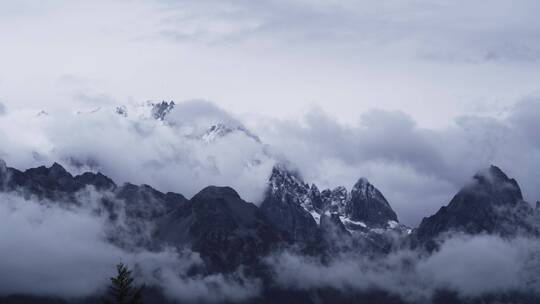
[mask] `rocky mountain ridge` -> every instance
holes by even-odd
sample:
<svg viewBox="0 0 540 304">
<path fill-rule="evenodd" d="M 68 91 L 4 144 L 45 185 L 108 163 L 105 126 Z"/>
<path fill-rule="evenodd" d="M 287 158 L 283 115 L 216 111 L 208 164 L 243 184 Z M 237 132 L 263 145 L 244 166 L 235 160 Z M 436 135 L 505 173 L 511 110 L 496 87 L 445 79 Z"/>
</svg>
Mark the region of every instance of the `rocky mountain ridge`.
<svg viewBox="0 0 540 304">
<path fill-rule="evenodd" d="M 305 183 L 299 173 L 288 169 L 285 165 L 279 164 L 273 170 L 269 180 L 269 187 L 261 208 L 266 209 L 279 205 L 289 209 L 288 214 L 302 213 L 304 218 L 308 213 L 314 220 L 301 220 L 299 215 L 297 222 L 303 222 L 307 226 L 313 226 L 313 222 L 319 225 L 322 215 L 336 215 L 349 232 L 394 229 L 408 230 L 404 225 L 399 224 L 397 216 L 380 191 L 365 178 L 360 178 L 349 193 L 343 185 L 332 190 L 328 189 L 320 191 L 316 185 Z M 302 207 L 303 212 L 297 211 L 293 212 L 290 208 Z M 280 210 L 281 214 L 286 211 Z"/>
<path fill-rule="evenodd" d="M 259 207 L 243 200 L 233 188 L 208 186 L 190 199 L 176 193 L 163 193 L 147 185 L 139 186 L 127 183 L 120 186 L 103 174 L 88 172 L 74 177 L 57 162 L 48 168 L 43 166 L 22 171 L 9 167 L 0 160 L 0 191 L 71 208 L 90 203 L 83 199 L 85 193 L 99 193 L 97 205 L 92 206 L 97 214 L 105 215 L 112 228 L 107 236 L 110 242 L 127 250 L 142 248 L 149 250 L 161 250 L 165 245 L 181 249 L 188 248 L 198 253 L 204 262 L 205 270 L 197 269 L 194 273 L 229 273 L 240 267 L 260 278 L 268 281 L 269 275 L 261 258 L 271 253 L 288 248 L 295 248 L 305 254 L 326 259 L 348 252 L 370 256 L 380 256 L 392 252 L 395 248 L 409 244 L 414 248 L 426 248 L 428 252 L 437 250 L 437 245 L 443 236 L 450 233 L 490 234 L 508 237 L 523 235 L 538 237 L 538 212 L 524 201 L 517 182 L 509 178 L 498 168 L 493 166 L 476 174 L 472 182 L 459 191 L 449 204 L 433 215 L 424 219 L 418 228 L 412 230 L 400 224 L 397 216 L 380 191 L 362 177 L 349 192 L 343 187 L 319 191 L 317 187 L 304 182 L 300 174 L 281 165 L 275 167 L 269 179 L 265 198 Z"/>
<path fill-rule="evenodd" d="M 480 171 L 444 206 L 436 213 L 423 219 L 418 227 L 410 228 L 400 223 L 398 215 L 380 190 L 361 176 L 350 190 L 342 186 L 331 189 L 320 189 L 317 185 L 307 183 L 299 172 L 286 162 L 265 154 L 275 165 L 269 174 L 263 199 L 255 204 L 245 201 L 233 188 L 210 186 L 205 187 L 189 199 L 178 193 L 160 191 L 149 185 L 117 184 L 109 177 L 98 172 L 88 172 L 74 176 L 59 163 L 22 170 L 9 167 L 0 159 L 0 193 L 8 193 L 44 204 L 54 204 L 66 209 L 89 208 L 95 215 L 106 219 L 106 241 L 129 252 L 145 250 L 159 252 L 172 247 L 180 252 L 185 249 L 194 251 L 203 261 L 204 267 L 187 270 L 192 275 L 228 275 L 240 269 L 248 274 L 248 279 L 263 281 L 263 294 L 260 303 L 286 302 L 295 303 L 338 303 L 342 294 L 333 290 L 286 291 L 273 283 L 271 270 L 263 261 L 267 257 L 278 252 L 292 252 L 324 266 L 343 257 L 378 261 L 405 251 L 428 257 L 438 253 L 446 240 L 463 236 L 495 236 L 508 240 L 519 238 L 536 239 L 540 236 L 540 201 L 535 207 L 524 201 L 518 182 L 509 177 L 498 167 L 492 166 Z M 233 143 L 242 137 L 243 142 L 263 148 L 263 142 L 246 128 L 233 122 L 218 121 L 208 125 L 203 123 L 197 131 L 182 132 L 181 121 L 171 121 L 176 106 L 173 102 L 149 103 L 137 108 L 117 107 L 115 116 L 133 123 L 174 130 L 175 135 L 184 136 L 204 149 L 213 145 Z M 407 303 L 405 301 L 389 299 L 384 292 L 382 296 L 366 303 Z M 342 298 L 343 303 L 361 302 L 367 297 L 354 294 L 351 299 L 347 295 Z M 99 109 L 79 115 L 95 115 Z M 60 158 L 60 162 L 69 164 L 69 160 Z M 531 301 L 522 303 L 536 303 L 534 296 Z M 98 164 L 90 168 L 101 168 Z M 406 258 L 402 263 L 409 265 Z"/>
<path fill-rule="evenodd" d="M 505 237 L 514 237 L 518 235 L 527 235 L 536 237 L 540 235 L 540 221 L 537 211 L 528 203 L 524 201 L 520 188 L 516 180 L 507 176 L 500 168 L 492 165 L 488 168 L 480 171 L 474 175 L 472 181 L 461 189 L 446 206 L 441 207 L 434 215 L 424 218 L 418 227 L 414 232 L 415 242 L 426 245 L 431 250 L 436 247 L 436 240 L 447 234 L 457 232 L 474 235 L 479 234 L 493 234 Z"/>
</svg>

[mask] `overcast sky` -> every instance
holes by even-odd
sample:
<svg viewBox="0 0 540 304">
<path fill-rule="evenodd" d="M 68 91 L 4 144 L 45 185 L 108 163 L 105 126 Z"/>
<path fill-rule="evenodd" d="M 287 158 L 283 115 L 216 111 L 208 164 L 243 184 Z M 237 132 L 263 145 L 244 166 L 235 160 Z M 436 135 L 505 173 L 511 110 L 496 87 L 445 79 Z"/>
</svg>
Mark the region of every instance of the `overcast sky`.
<svg viewBox="0 0 540 304">
<path fill-rule="evenodd" d="M 68 107 L 102 103 L 121 103 L 127 100 L 167 99 L 182 100 L 200 98 L 212 101 L 236 114 L 257 113 L 275 117 L 297 117 L 314 106 L 322 108 L 341 122 L 355 123 L 362 112 L 374 108 L 405 111 L 422 126 L 438 128 L 452 124 L 454 117 L 465 114 L 499 115 L 520 99 L 539 93 L 540 64 L 540 20 L 537 16 L 540 3 L 534 0 L 512 1 L 334 1 L 304 0 L 288 1 L 208 0 L 102 1 L 20 0 L 0 2 L 0 101 L 9 107 L 39 106 L 43 108 Z"/>
</svg>

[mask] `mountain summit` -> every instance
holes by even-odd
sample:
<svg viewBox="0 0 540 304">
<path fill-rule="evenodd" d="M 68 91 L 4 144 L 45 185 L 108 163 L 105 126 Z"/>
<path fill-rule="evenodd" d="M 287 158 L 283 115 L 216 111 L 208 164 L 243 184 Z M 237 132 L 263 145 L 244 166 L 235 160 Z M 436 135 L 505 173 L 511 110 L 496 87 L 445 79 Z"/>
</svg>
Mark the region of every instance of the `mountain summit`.
<svg viewBox="0 0 540 304">
<path fill-rule="evenodd" d="M 415 233 L 417 240 L 421 243 L 432 243 L 438 237 L 446 233 L 459 232 L 470 234 L 477 234 L 484 233 L 505 236 L 514 236 L 520 233 L 529 233 L 538 234 L 538 231 L 529 219 L 535 214 L 532 206 L 523 200 L 522 194 L 519 186 L 515 179 L 510 178 L 499 168 L 493 165 L 488 168 L 477 172 L 470 183 L 463 187 L 453 198 L 448 205 L 443 207 L 434 215 L 424 218 Z"/>
<path fill-rule="evenodd" d="M 281 232 L 289 241 L 296 242 L 310 243 L 318 241 L 320 236 L 318 230 L 317 223 L 311 213 L 313 210 L 312 198 L 309 186 L 303 182 L 300 176 L 297 172 L 287 170 L 284 166 L 279 165 L 273 168 L 272 173 L 269 179 L 268 188 L 260 208 L 263 213 L 277 230 Z"/>
<path fill-rule="evenodd" d="M 359 221 L 363 222 L 367 225 L 377 227 L 386 227 L 390 221 L 399 222 L 396 214 L 392 209 L 390 205 L 379 190 L 372 185 L 366 178 L 360 178 L 351 191 L 350 199 L 346 204 L 346 208 L 345 213 L 348 218 L 353 221 Z"/>
<path fill-rule="evenodd" d="M 298 172 L 288 169 L 286 165 L 280 164 L 275 166 L 270 177 L 267 191 L 261 209 L 274 225 L 278 229 L 295 241 L 315 241 L 320 235 L 317 226 L 326 231 L 330 224 L 334 224 L 339 232 L 346 228 L 347 233 L 381 233 L 388 229 L 403 232 L 410 231 L 407 227 L 399 224 L 397 216 L 380 191 L 365 178 L 360 178 L 349 193 L 345 187 L 340 186 L 332 190 L 328 189 L 320 191 L 316 185 L 305 183 Z"/>
</svg>

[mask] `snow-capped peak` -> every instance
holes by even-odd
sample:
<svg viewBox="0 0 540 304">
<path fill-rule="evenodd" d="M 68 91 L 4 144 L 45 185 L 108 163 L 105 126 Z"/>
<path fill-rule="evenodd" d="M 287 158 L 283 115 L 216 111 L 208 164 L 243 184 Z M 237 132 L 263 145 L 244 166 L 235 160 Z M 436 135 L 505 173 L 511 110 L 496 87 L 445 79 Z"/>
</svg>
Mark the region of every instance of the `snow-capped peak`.
<svg viewBox="0 0 540 304">
<path fill-rule="evenodd" d="M 368 199 L 375 199 L 380 200 L 384 202 L 386 201 L 382 196 L 382 194 L 369 182 L 367 178 L 363 177 L 361 177 L 353 187 L 350 194 L 362 197 Z"/>
<path fill-rule="evenodd" d="M 327 189 L 320 192 L 316 185 L 308 186 L 297 172 L 290 170 L 284 165 L 280 164 L 275 167 L 270 178 L 270 189 L 274 195 L 282 199 L 295 202 L 304 209 L 318 222 L 322 215 L 326 213 L 336 213 L 348 229 L 354 230 L 361 229 L 364 231 L 367 229 L 397 229 L 397 217 L 384 197 L 366 178 L 361 178 L 355 185 L 350 194 L 345 187 L 337 187 L 333 190 Z"/>
<path fill-rule="evenodd" d="M 201 140 L 208 143 L 216 140 L 216 139 L 224 137 L 230 134 L 235 132 L 239 132 L 244 134 L 250 138 L 251 138 L 257 142 L 261 142 L 259 138 L 244 127 L 239 125 L 240 126 L 230 126 L 222 122 L 213 125 L 201 136 Z"/>
<path fill-rule="evenodd" d="M 164 101 L 156 103 L 152 101 L 147 101 L 142 103 L 134 104 L 128 106 L 124 105 L 120 105 L 114 108 L 114 112 L 119 115 L 125 117 L 129 117 L 132 119 L 137 119 L 141 118 L 146 119 L 154 119 L 160 121 L 164 121 L 167 115 L 174 109 L 175 105 L 174 101 L 168 102 Z"/>
<path fill-rule="evenodd" d="M 218 138 L 226 136 L 226 135 L 235 131 L 235 128 L 233 128 L 229 127 L 222 123 L 217 123 L 219 124 L 213 125 L 201 136 L 201 139 L 205 142 L 211 142 Z"/>
</svg>

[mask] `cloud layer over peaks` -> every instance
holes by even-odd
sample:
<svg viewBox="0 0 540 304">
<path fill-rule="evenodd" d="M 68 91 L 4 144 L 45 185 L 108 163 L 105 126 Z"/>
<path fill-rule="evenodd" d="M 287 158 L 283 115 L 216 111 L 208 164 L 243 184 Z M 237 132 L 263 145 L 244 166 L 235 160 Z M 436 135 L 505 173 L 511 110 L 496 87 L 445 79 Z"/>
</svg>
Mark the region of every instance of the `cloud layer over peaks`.
<svg viewBox="0 0 540 304">
<path fill-rule="evenodd" d="M 264 192 L 271 169 L 276 162 L 286 160 L 300 171 L 306 182 L 314 182 L 321 188 L 343 185 L 349 188 L 361 177 L 366 177 L 380 189 L 405 224 L 416 226 L 423 217 L 431 214 L 449 202 L 458 189 L 465 185 L 476 171 L 491 164 L 499 166 L 510 176 L 516 178 L 522 188 L 526 200 L 533 202 L 540 199 L 540 192 L 536 186 L 540 173 L 536 168 L 540 165 L 540 142 L 535 133 L 539 127 L 540 105 L 539 99 L 525 99 L 498 117 L 473 115 L 458 117 L 453 125 L 442 129 L 421 128 L 410 115 L 400 111 L 373 110 L 360 113 L 358 124 L 343 124 L 323 111 L 315 109 L 307 113 L 300 120 L 283 120 L 265 117 L 253 120 L 236 117 L 209 102 L 201 101 L 177 102 L 173 109 L 162 120 L 152 117 L 152 107 L 148 103 L 134 104 L 123 107 L 120 115 L 115 107 L 92 108 L 74 113 L 69 112 L 10 111 L 0 117 L 0 155 L 9 164 L 23 169 L 56 161 L 66 166 L 74 173 L 86 170 L 101 171 L 119 183 L 126 182 L 151 185 L 163 191 L 179 192 L 189 197 L 208 185 L 232 186 L 248 201 L 259 202 Z"/>
<path fill-rule="evenodd" d="M 84 205 L 80 207 L 63 208 L 58 202 L 40 201 L 35 199 L 27 200 L 15 194 L 0 193 L 0 246 L 3 252 L 0 262 L 0 296 L 19 294 L 68 298 L 77 298 L 100 295 L 105 292 L 110 277 L 114 275 L 115 265 L 122 262 L 130 266 L 136 273 L 137 280 L 143 281 L 149 287 L 161 287 L 167 297 L 181 301 L 196 302 L 211 302 L 238 301 L 255 296 L 259 291 L 259 282 L 242 280 L 242 273 L 188 276 L 187 272 L 190 267 L 201 266 L 203 262 L 199 255 L 186 249 L 182 252 L 169 248 L 158 251 L 139 250 L 135 251 L 126 251 L 114 245 L 107 240 L 108 229 L 112 229 L 104 216 L 97 216 L 92 207 L 96 204 L 100 193 L 87 192 L 78 194 Z"/>
<path fill-rule="evenodd" d="M 535 132 L 540 126 L 540 99 L 525 99 L 499 117 L 465 116 L 457 118 L 452 126 L 441 129 L 428 129 L 418 126 L 412 117 L 401 111 L 372 110 L 361 114 L 357 125 L 345 125 L 319 109 L 309 112 L 300 120 L 271 120 L 252 123 L 264 141 L 285 155 L 288 160 L 297 165 L 306 179 L 326 188 L 344 185 L 349 189 L 359 177 L 365 176 L 384 194 L 402 221 L 413 226 L 417 225 L 422 217 L 429 215 L 448 203 L 457 190 L 467 183 L 475 172 L 492 164 L 499 166 L 510 176 L 515 177 L 522 188 L 526 200 L 533 202 L 540 199 L 540 192 L 537 185 L 540 180 L 540 172 L 536 169 L 540 164 L 540 142 Z"/>
<path fill-rule="evenodd" d="M 238 190 L 246 200 L 259 201 L 274 162 L 261 144 L 238 128 L 242 124 L 224 111 L 209 103 L 200 101 L 179 104 L 162 121 L 153 117 L 151 104 L 144 103 L 122 108 L 125 115 L 119 115 L 114 107 L 94 108 L 74 113 L 60 112 L 38 114 L 38 110 L 13 112 L 0 119 L 0 155 L 8 164 L 21 168 L 26 168 L 56 161 L 64 165 L 73 173 L 89 170 L 100 171 L 114 179 L 117 183 L 129 182 L 137 184 L 149 184 L 163 191 L 179 192 L 189 197 L 208 185 L 231 186 Z M 228 131 L 210 140 L 203 135 L 213 131 L 212 127 L 219 123 L 228 127 Z"/>
</svg>

